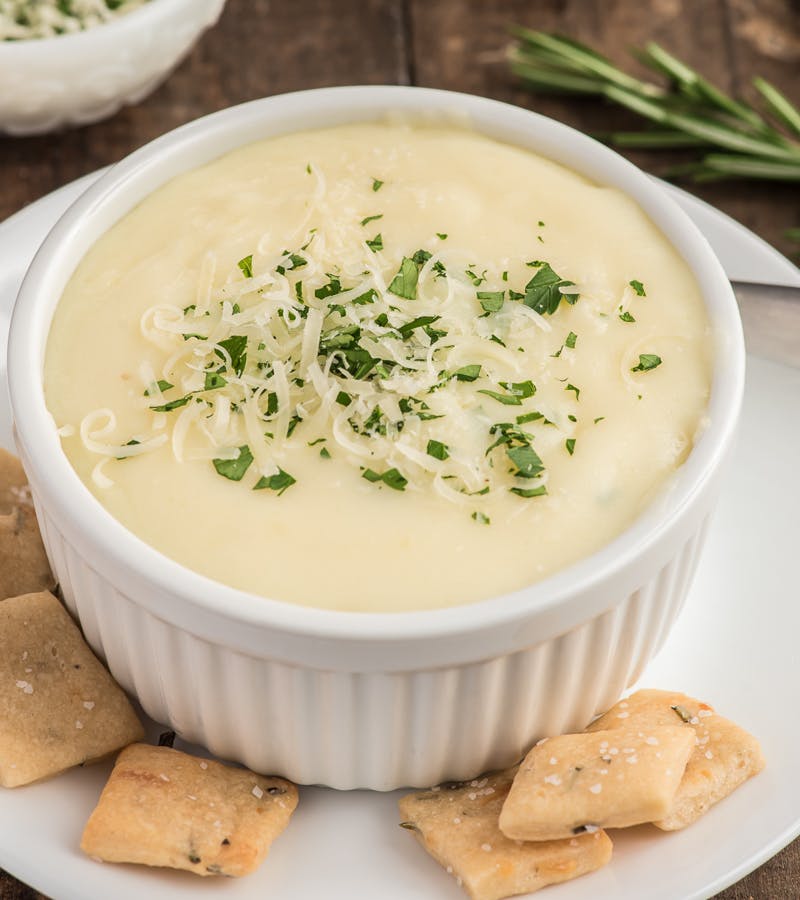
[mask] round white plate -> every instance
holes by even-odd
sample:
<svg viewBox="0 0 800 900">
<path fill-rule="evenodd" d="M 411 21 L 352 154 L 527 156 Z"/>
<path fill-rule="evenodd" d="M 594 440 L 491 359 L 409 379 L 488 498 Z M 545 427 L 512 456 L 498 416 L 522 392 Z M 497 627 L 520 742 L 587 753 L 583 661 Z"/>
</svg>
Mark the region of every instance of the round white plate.
<svg viewBox="0 0 800 900">
<path fill-rule="evenodd" d="M 795 754 L 800 736 L 800 683 L 796 665 L 800 612 L 794 588 L 798 580 L 796 511 L 800 506 L 797 448 L 800 443 L 800 371 L 750 357 L 742 432 L 738 450 L 690 597 L 667 644 L 641 680 L 641 685 L 686 691 L 707 700 L 760 738 L 768 762 L 766 770 L 684 832 L 662 833 L 650 825 L 611 833 L 615 844 L 612 862 L 598 873 L 552 889 L 553 900 L 692 900 L 709 897 L 765 861 L 800 832 L 800 767 Z M 355 898 L 463 900 L 465 895 L 398 824 L 397 793 L 340 792 L 304 787 L 296 816 L 258 873 L 238 881 L 200 879 L 190 874 L 93 862 L 79 851 L 80 834 L 110 770 L 110 763 L 73 771 L 43 784 L 0 792 L 0 866 L 57 900 L 168 900 L 199 897 L 351 900 Z M 89 176 L 36 202 L 0 226 L 0 445 L 12 446 L 4 364 L 7 321 L 22 274 L 49 228 L 94 176 Z M 732 278 L 800 284 L 800 271 L 746 229 L 694 198 L 676 191 L 676 197 L 707 235 Z"/>
</svg>

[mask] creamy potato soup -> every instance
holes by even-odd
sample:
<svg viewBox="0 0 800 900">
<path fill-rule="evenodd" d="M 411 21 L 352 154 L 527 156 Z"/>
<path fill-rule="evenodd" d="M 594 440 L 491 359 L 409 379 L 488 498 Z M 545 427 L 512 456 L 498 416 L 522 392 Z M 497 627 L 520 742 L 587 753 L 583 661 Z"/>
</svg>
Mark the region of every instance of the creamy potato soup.
<svg viewBox="0 0 800 900">
<path fill-rule="evenodd" d="M 671 246 L 631 199 L 538 156 L 466 131 L 392 124 L 366 124 L 288 135 L 248 146 L 163 185 L 103 236 L 83 259 L 64 292 L 52 324 L 46 355 L 46 397 L 70 461 L 91 492 L 125 527 L 172 559 L 223 583 L 271 598 L 339 610 L 396 611 L 465 604 L 523 587 L 600 548 L 632 522 L 685 459 L 702 424 L 710 387 L 710 329 L 694 278 Z"/>
</svg>

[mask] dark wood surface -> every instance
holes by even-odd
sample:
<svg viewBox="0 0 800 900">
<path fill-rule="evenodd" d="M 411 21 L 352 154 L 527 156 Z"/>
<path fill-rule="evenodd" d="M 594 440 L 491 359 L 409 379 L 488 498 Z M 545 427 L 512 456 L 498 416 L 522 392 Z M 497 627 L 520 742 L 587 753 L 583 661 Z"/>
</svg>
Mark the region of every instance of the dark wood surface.
<svg viewBox="0 0 800 900">
<path fill-rule="evenodd" d="M 792 0 L 463 0 L 229 0 L 222 19 L 161 88 L 137 106 L 126 109 L 103 123 L 64 133 L 33 138 L 0 138 L 0 220 L 61 185 L 116 160 L 160 134 L 205 113 L 260 96 L 319 86 L 361 83 L 399 83 L 441 87 L 497 98 L 532 108 L 590 132 L 639 126 L 627 113 L 593 101 L 531 96 L 508 74 L 504 59 L 508 24 L 515 22 L 546 30 L 555 30 L 592 43 L 620 64 L 629 65 L 628 48 L 655 39 L 727 90 L 747 96 L 750 79 L 758 73 L 777 85 L 796 103 L 800 103 L 800 2 Z M 737 219 L 788 255 L 798 250 L 784 235 L 787 228 L 800 226 L 800 186 L 737 182 L 688 187 L 700 196 Z M 797 900 L 800 896 L 800 839 L 746 878 L 718 895 L 719 900 Z M 0 900 L 36 900 L 42 896 L 0 870 Z M 669 153 L 655 154 L 629 153 L 641 167 L 658 174 L 683 157 Z"/>
</svg>

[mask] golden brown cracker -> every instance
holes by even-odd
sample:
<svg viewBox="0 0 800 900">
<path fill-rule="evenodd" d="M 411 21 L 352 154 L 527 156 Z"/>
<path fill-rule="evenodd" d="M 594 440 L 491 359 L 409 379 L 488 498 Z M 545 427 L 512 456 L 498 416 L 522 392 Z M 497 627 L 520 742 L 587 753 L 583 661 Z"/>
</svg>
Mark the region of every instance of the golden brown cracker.
<svg viewBox="0 0 800 900">
<path fill-rule="evenodd" d="M 251 771 L 192 756 L 172 748 L 134 744 L 121 752 L 98 803 L 85 828 L 80 847 L 89 855 L 109 862 L 125 862 L 184 869 L 200 875 L 243 876 L 255 870 L 265 858 L 273 841 L 286 827 L 298 801 L 297 787 L 283 779 L 258 775 Z"/>
<path fill-rule="evenodd" d="M 681 727 L 633 728 L 560 736 L 541 741 L 529 753 L 519 768 L 499 819 L 500 830 L 508 837 L 521 840 L 554 840 L 582 833 L 588 827 L 625 827 L 652 821 L 665 815 L 670 808 L 694 744 L 693 736 Z"/>
<path fill-rule="evenodd" d="M 563 840 L 534 843 L 512 840 L 503 835 L 498 826 L 498 817 L 512 783 L 516 768 L 462 783 L 452 783 L 404 796 L 399 803 L 403 826 L 413 831 L 422 845 L 459 883 L 473 900 L 493 900 L 514 895 L 534 892 L 547 885 L 566 881 L 595 870 L 606 864 L 611 857 L 611 841 L 601 829 Z"/>
<path fill-rule="evenodd" d="M 0 600 L 26 593 L 50 590 L 55 586 L 55 580 L 51 572 L 42 541 L 25 474 L 20 461 L 6 450 L 0 448 Z"/>
<path fill-rule="evenodd" d="M 44 592 L 9 598 L 0 603 L 0 785 L 14 787 L 49 777 L 70 767 L 105 756 L 143 736 L 143 729 L 125 694 L 93 654 L 66 610 L 52 594 Z"/>
<path fill-rule="evenodd" d="M 680 829 L 696 820 L 710 808 L 763 768 L 765 763 L 758 741 L 750 734 L 732 722 L 717 714 L 710 705 L 681 693 L 656 690 L 642 690 L 621 701 L 589 726 L 589 730 L 636 725 L 644 727 L 667 724 L 677 724 L 695 733 L 695 745 L 670 810 L 653 823 L 664 830 Z"/>
</svg>

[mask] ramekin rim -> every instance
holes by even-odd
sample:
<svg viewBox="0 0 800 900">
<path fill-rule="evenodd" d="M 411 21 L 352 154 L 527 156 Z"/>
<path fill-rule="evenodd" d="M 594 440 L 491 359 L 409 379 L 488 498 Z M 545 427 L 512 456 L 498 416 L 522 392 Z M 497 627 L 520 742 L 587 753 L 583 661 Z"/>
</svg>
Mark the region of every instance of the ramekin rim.
<svg viewBox="0 0 800 900">
<path fill-rule="evenodd" d="M 679 502 L 670 501 L 667 516 L 660 522 L 651 521 L 653 504 L 617 537 L 592 554 L 538 582 L 517 591 L 473 603 L 440 609 L 373 613 L 324 609 L 271 599 L 241 591 L 196 573 L 171 559 L 130 532 L 91 495 L 62 452 L 56 464 L 63 481 L 49 480 L 49 502 L 58 496 L 57 508 L 67 516 L 72 501 L 80 503 L 81 514 L 70 517 L 101 554 L 139 577 L 146 570 L 148 579 L 182 602 L 237 621 L 317 637 L 375 640 L 425 638 L 468 632 L 544 613 L 578 598 L 621 570 L 629 561 L 657 543 L 660 535 L 675 523 L 713 473 L 732 440 L 741 403 L 744 380 L 744 350 L 741 325 L 727 277 L 702 233 L 663 188 L 618 154 L 575 129 L 531 111 L 486 98 L 435 89 L 392 85 L 368 85 L 321 88 L 262 98 L 200 118 L 162 136 L 131 154 L 98 179 L 67 211 L 45 241 L 27 273 L 19 298 L 32 294 L 48 273 L 44 256 L 51 247 L 72 241 L 81 229 L 81 219 L 95 204 L 109 203 L 129 178 L 162 167 L 157 159 L 162 149 L 178 154 L 200 133 L 212 140 L 214 127 L 227 119 L 259 112 L 265 105 L 351 96 L 419 96 L 431 101 L 431 106 L 450 100 L 461 104 L 461 111 L 487 110 L 515 119 L 522 116 L 588 147 L 635 182 L 635 191 L 626 190 L 641 207 L 644 198 L 657 205 L 664 218 L 674 219 L 692 236 L 704 267 L 702 274 L 689 263 L 702 288 L 707 309 L 715 291 L 716 319 L 722 318 L 730 353 L 716 357 L 710 408 L 720 413 L 712 440 L 699 441 L 679 471 L 689 483 L 679 489 Z M 38 391 L 18 373 L 25 362 L 18 334 L 34 326 L 35 306 L 18 303 L 13 314 L 9 344 L 9 377 L 14 411 L 21 407 L 27 390 L 33 401 Z M 35 426 L 30 407 L 16 424 L 25 456 L 34 456 L 42 447 L 26 439 Z M 39 371 L 38 404 L 34 403 L 36 427 L 41 434 L 54 427 L 45 403 Z M 44 460 L 32 460 L 40 474 Z M 52 317 L 47 315 L 44 326 L 45 336 Z M 674 234 L 664 234 L 674 244 Z"/>
</svg>

